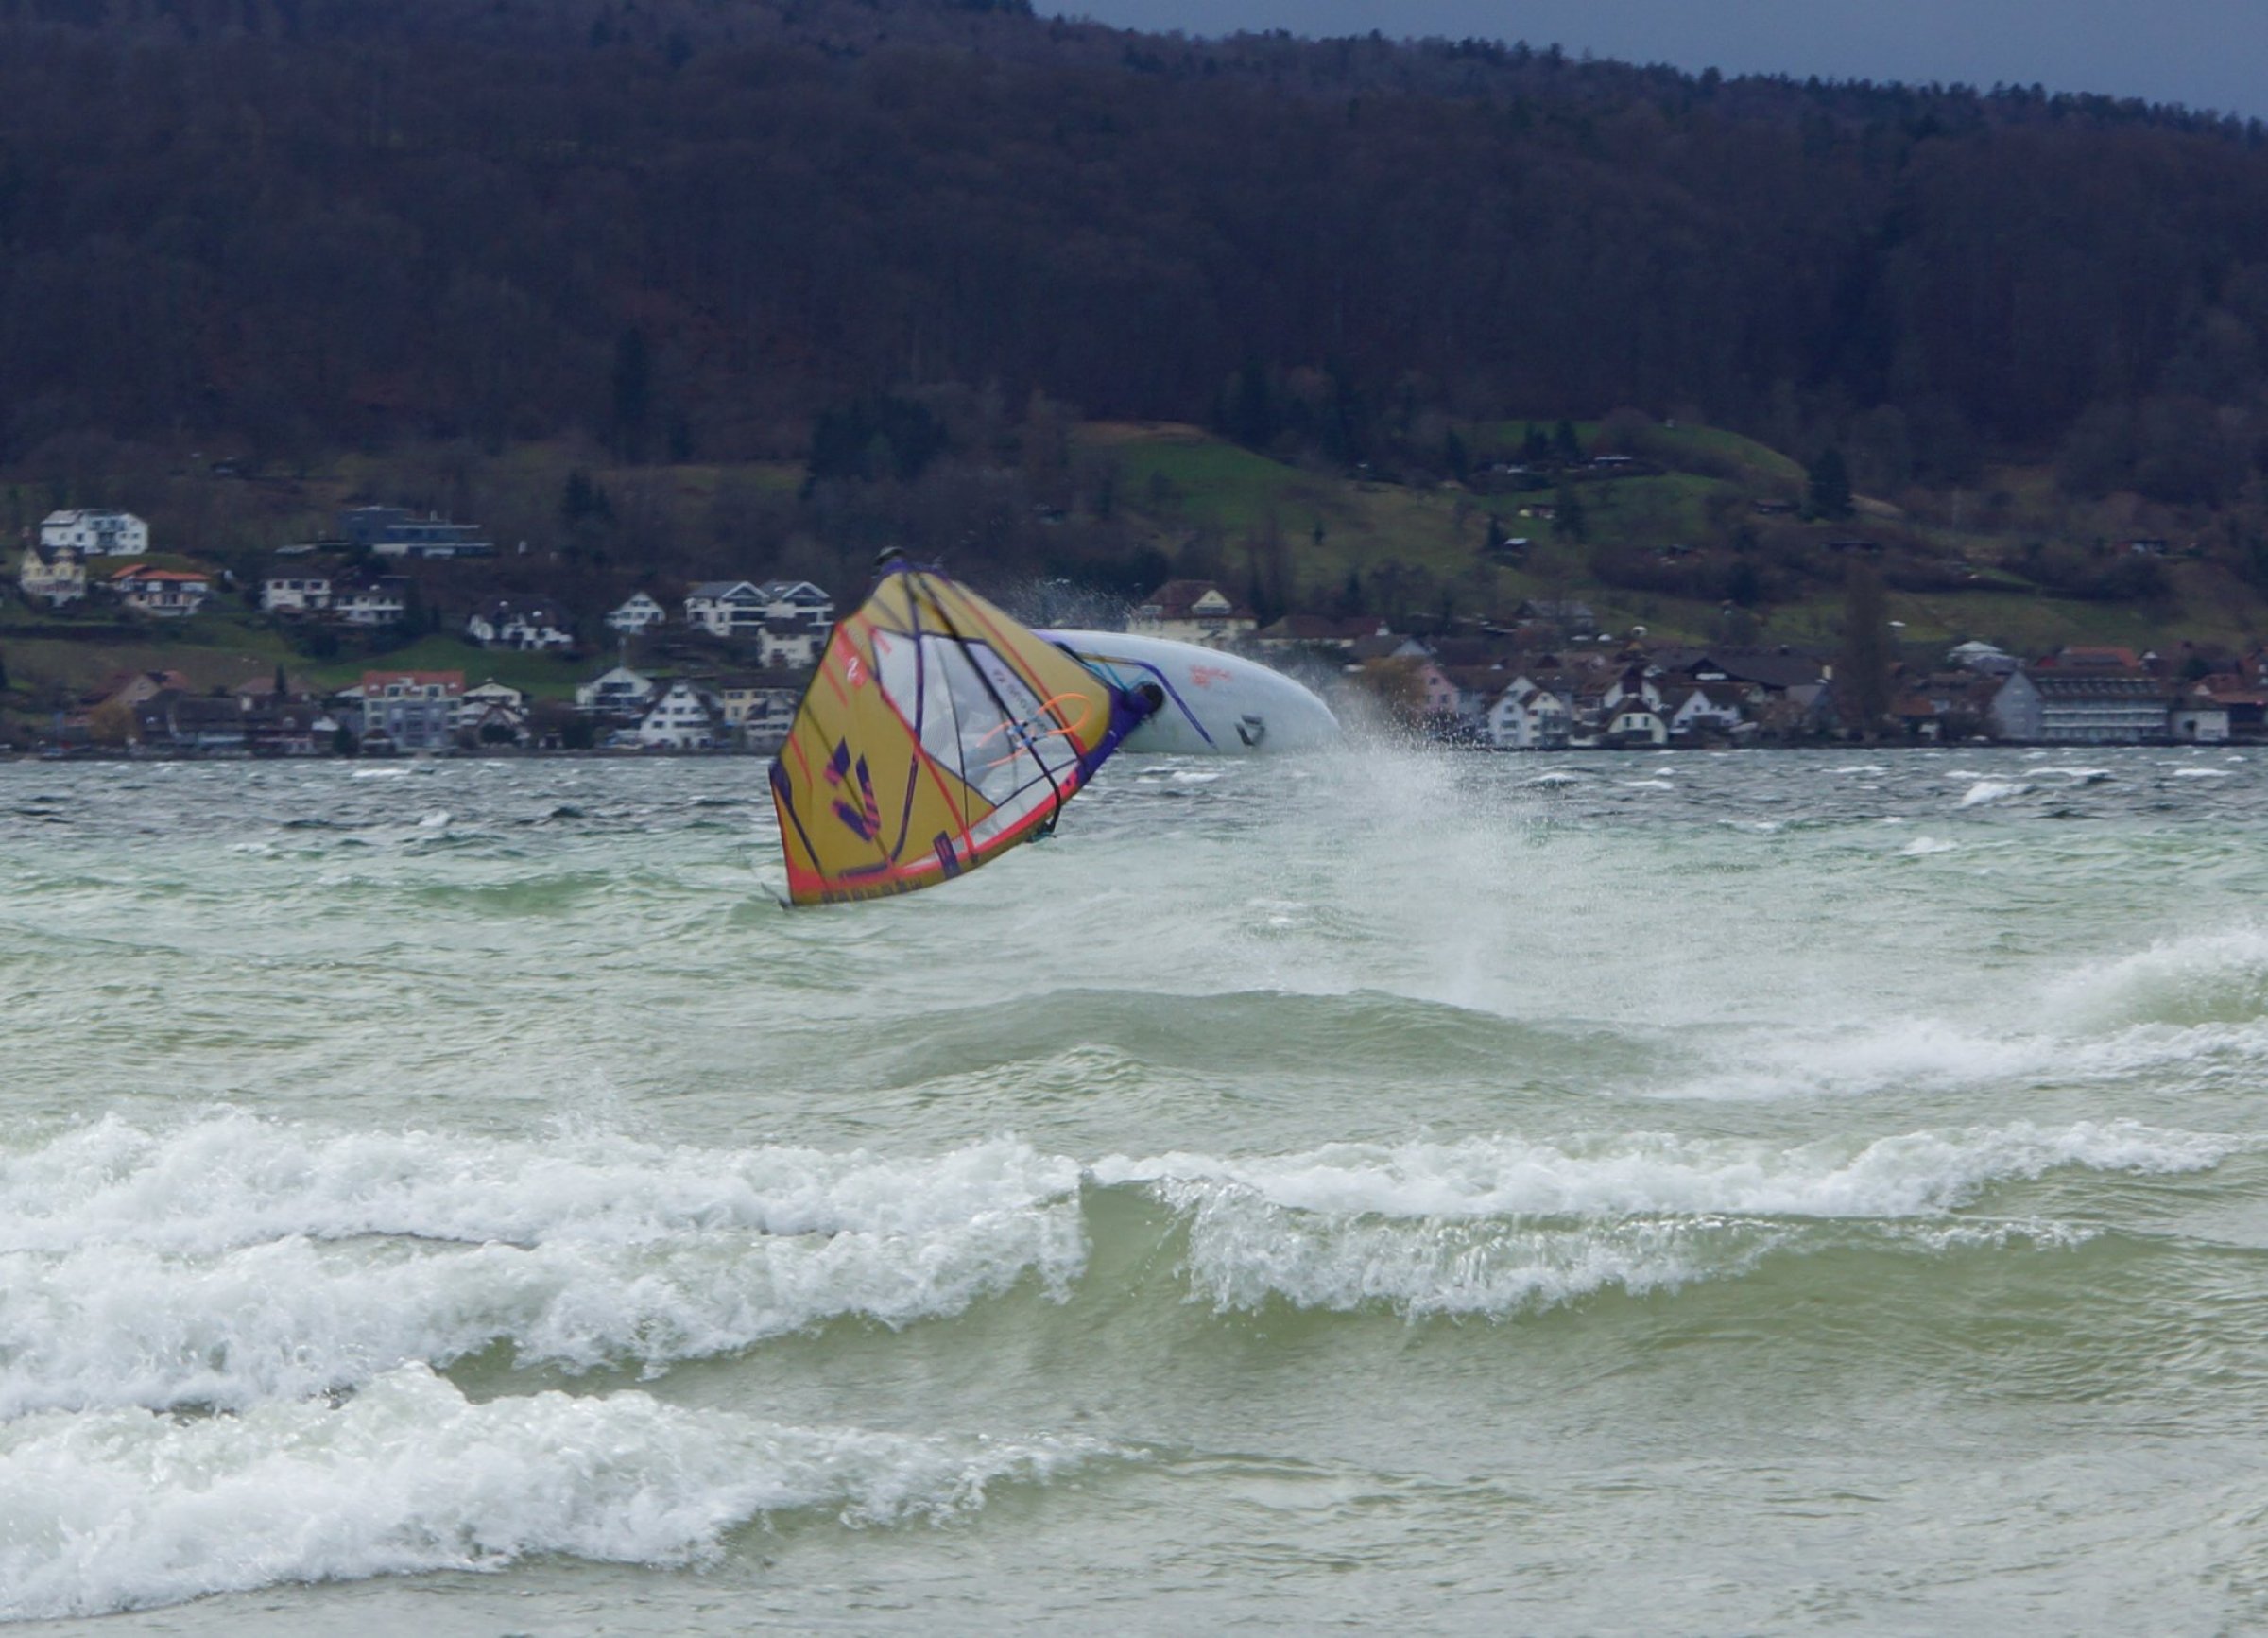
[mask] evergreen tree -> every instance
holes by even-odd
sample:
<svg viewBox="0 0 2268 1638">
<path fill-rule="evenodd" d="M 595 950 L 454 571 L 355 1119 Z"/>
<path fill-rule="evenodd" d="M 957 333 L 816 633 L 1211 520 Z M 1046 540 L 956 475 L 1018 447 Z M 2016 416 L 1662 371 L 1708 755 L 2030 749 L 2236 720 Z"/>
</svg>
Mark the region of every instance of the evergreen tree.
<svg viewBox="0 0 2268 1638">
<path fill-rule="evenodd" d="M 590 521 L 605 523 L 612 520 L 611 503 L 605 489 L 586 472 L 578 468 L 571 471 L 565 484 L 561 503 L 561 517 L 570 525 Z"/>
<path fill-rule="evenodd" d="M 642 462 L 651 405 L 650 369 L 646 343 L 643 333 L 634 327 L 624 330 L 618 336 L 610 377 L 612 439 L 618 457 L 631 464 Z"/>
<path fill-rule="evenodd" d="M 1588 523 L 1582 504 L 1572 485 L 1563 481 L 1558 487 L 1555 503 L 1553 526 L 1555 534 L 1570 541 L 1580 543 L 1588 539 Z"/>
<path fill-rule="evenodd" d="M 1829 445 L 1808 468 L 1806 508 L 1811 516 L 1822 519 L 1840 519 L 1849 516 L 1852 510 L 1852 491 L 1846 460 L 1838 446 Z"/>
<path fill-rule="evenodd" d="M 1225 429 L 1232 440 L 1249 448 L 1262 449 L 1273 441 L 1278 427 L 1266 368 L 1256 355 L 1248 355 L 1240 369 L 1228 405 Z"/>
<path fill-rule="evenodd" d="M 1891 700 L 1893 662 L 1885 589 L 1880 576 L 1865 562 L 1854 560 L 1847 571 L 1842 644 L 1835 679 L 1835 694 L 1846 730 L 1871 741 L 1881 735 L 1888 716 Z"/>
<path fill-rule="evenodd" d="M 1455 430 L 1452 428 L 1447 435 L 1445 444 L 1445 459 L 1450 474 L 1460 483 L 1466 481 L 1469 474 L 1469 458 L 1465 441 Z"/>
<path fill-rule="evenodd" d="M 285 669 L 283 662 L 278 662 L 274 672 L 272 687 L 274 700 L 279 704 L 289 698 Z"/>
<path fill-rule="evenodd" d="M 1736 561 L 1728 577 L 1727 595 L 1727 600 L 1743 609 L 1755 608 L 1762 599 L 1761 578 L 1753 563 L 1744 558 Z"/>
<path fill-rule="evenodd" d="M 5 693 L 9 687 L 9 683 L 4 655 L 0 655 L 0 693 Z"/>
<path fill-rule="evenodd" d="M 1578 465 L 1584 460 L 1583 453 L 1572 423 L 1563 418 L 1557 424 L 1553 437 L 1553 456 L 1564 465 Z"/>
<path fill-rule="evenodd" d="M 1551 441 L 1544 432 L 1531 422 L 1526 426 L 1522 445 L 1521 457 L 1523 463 L 1532 467 L 1548 463 L 1551 457 Z"/>
</svg>

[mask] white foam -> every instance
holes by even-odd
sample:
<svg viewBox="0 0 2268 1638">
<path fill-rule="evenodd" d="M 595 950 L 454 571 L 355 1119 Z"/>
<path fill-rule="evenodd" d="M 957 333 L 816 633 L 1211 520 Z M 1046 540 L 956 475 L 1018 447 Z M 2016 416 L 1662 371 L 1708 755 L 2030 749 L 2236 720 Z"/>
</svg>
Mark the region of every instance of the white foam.
<svg viewBox="0 0 2268 1638">
<path fill-rule="evenodd" d="M 0 1428 L 0 1620 L 89 1615 L 281 1583 L 441 1570 L 495 1570 L 534 1553 L 669 1566 L 714 1558 L 730 1529 L 777 1514 L 814 1510 L 857 1526 L 948 1519 L 982 1506 L 990 1487 L 1037 1481 L 1116 1452 L 1091 1440 L 1005 1441 L 904 1437 L 851 1429 L 787 1427 L 723 1411 L 673 1407 L 635 1390 L 585 1399 L 554 1392 L 473 1404 L 448 1382 L 415 1365 L 385 1375 L 341 1406 L 318 1401 L 264 1405 L 244 1416 L 180 1421 L 135 1410 L 33 1418 Z"/>
<path fill-rule="evenodd" d="M 974 1145 L 937 1157 L 906 1159 L 769 1146 L 730 1151 L 646 1144 L 610 1132 L 567 1133 L 542 1141 L 487 1139 L 422 1130 L 345 1132 L 221 1111 L 174 1127 L 142 1127 L 112 1115 L 72 1129 L 33 1150 L 0 1154 L 0 1250 L 59 1250 L 116 1241 L 180 1252 L 208 1252 L 295 1234 L 324 1239 L 384 1233 L 465 1241 L 650 1243 L 688 1230 L 740 1229 L 765 1233 L 918 1233 L 999 1209 L 1020 1209 L 1075 1191 L 1077 1167 L 1009 1137 Z"/>
<path fill-rule="evenodd" d="M 1932 1090 L 1972 1095 L 1990 1086 L 2107 1082 L 2233 1063 L 2251 1075 L 2268 1055 L 2268 1019 L 2197 1024 L 2132 1022 L 2100 1034 L 2101 1009 L 2088 1011 L 2049 994 L 2034 999 L 2031 1014 L 2042 1027 L 2021 1030 L 1995 1029 L 1929 1016 L 1891 1018 L 1864 1027 L 1771 1028 L 1744 1034 L 1716 1047 L 1719 1064 L 1656 1088 L 1657 1095 L 1681 1099 L 1770 1101 Z"/>
<path fill-rule="evenodd" d="M 2027 793 L 2033 788 L 2027 782 L 1983 779 L 1976 781 L 1960 800 L 1958 807 L 1966 809 L 1997 802 Z"/>
<path fill-rule="evenodd" d="M 1299 1212 L 1397 1218 L 1623 1217 L 1667 1214 L 1846 1218 L 1933 1216 L 1956 1207 L 1991 1182 L 2039 1176 L 2058 1167 L 2165 1174 L 2208 1169 L 2243 1147 L 2242 1139 L 2156 1129 L 2122 1119 L 2047 1130 L 2028 1124 L 1782 1147 L 1747 1140 L 1682 1138 L 1655 1132 L 1553 1144 L 1503 1135 L 1452 1144 L 1336 1145 L 1297 1156 L 1234 1160 L 1178 1153 L 1142 1160 L 1113 1156 L 1091 1168 L 1098 1183 L 1143 1183 L 1178 1205 L 1229 1191 Z"/>
<path fill-rule="evenodd" d="M 2231 777 L 2229 770 L 2225 768 L 2182 767 L 2173 769 L 2171 777 L 2195 779 L 2222 779 Z"/>
<path fill-rule="evenodd" d="M 1688 1222 L 1621 1223 L 1579 1230 L 1435 1222 L 1395 1225 L 1302 1217 L 1279 1210 L 1216 1198 L 1193 1208 L 1187 1271 L 1196 1294 L 1223 1311 L 1256 1310 L 1276 1300 L 1305 1309 L 1347 1312 L 1381 1304 L 1414 1319 L 1446 1316 L 1507 1317 L 1560 1305 L 1612 1288 L 1640 1296 L 1744 1272 L 1793 1235 L 1772 1225 Z"/>
<path fill-rule="evenodd" d="M 1899 856 L 1921 857 L 1937 855 L 1958 851 L 1958 844 L 1950 840 L 1922 836 L 1914 838 L 1899 850 Z"/>
<path fill-rule="evenodd" d="M 0 1165 L 8 1240 L 0 1254 L 0 1417 L 53 1408 L 200 1404 L 237 1408 L 363 1382 L 409 1361 L 449 1362 L 504 1342 L 521 1361 L 581 1370 L 622 1361 L 656 1370 L 675 1360 L 713 1355 L 849 1315 L 898 1326 L 954 1314 L 1029 1279 L 1061 1299 L 1086 1265 L 1076 1165 L 1005 1139 L 916 1162 L 785 1148 L 730 1152 L 657 1148 L 619 1139 L 564 1138 L 552 1147 L 414 1134 L 333 1134 L 225 1114 L 161 1134 L 105 1120 Z"/>
<path fill-rule="evenodd" d="M 1990 1185 L 2068 1168 L 2154 1173 L 2206 1169 L 2242 1145 L 2231 1140 L 2109 1122 L 2051 1130 L 2023 1125 L 1778 1149 L 1763 1144 L 1650 1135 L 1550 1145 L 1502 1136 L 1452 1145 L 1335 1146 L 1305 1155 L 1231 1161 L 1180 1154 L 1137 1160 L 1118 1156 L 1094 1167 L 1098 1182 L 1139 1183 L 1188 1217 L 1188 1274 L 1196 1292 L 1223 1309 L 1254 1309 L 1273 1300 L 1338 1311 L 1383 1303 L 1408 1315 L 1473 1314 L 1501 1318 L 1616 1287 L 1636 1295 L 1742 1273 L 1822 1221 L 1876 1236 L 1887 1231 L 1927 1252 L 2016 1232 L 2037 1244 L 2068 1244 L 2072 1236 L 2053 1227 L 1961 1223 L 1947 1216 Z"/>
<path fill-rule="evenodd" d="M 2268 1020 L 2268 931 L 2249 926 L 2190 934 L 2155 942 L 2147 949 L 2088 966 L 2052 985 L 2047 995 L 2052 1010 L 2077 1023 L 2123 1023 L 2136 1019 L 2214 1019 L 2247 1023 Z"/>
</svg>

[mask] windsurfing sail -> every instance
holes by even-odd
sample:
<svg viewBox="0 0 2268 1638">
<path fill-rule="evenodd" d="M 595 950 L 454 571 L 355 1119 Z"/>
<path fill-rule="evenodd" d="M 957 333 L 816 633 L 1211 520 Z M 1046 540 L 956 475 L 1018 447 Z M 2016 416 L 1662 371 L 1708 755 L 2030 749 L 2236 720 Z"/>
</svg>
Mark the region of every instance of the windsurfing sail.
<svg viewBox="0 0 2268 1638">
<path fill-rule="evenodd" d="M 918 890 L 956 876 L 1052 828 L 1061 811 L 1153 703 L 1111 683 L 944 575 L 899 561 L 886 566 L 868 602 L 835 627 L 770 772 L 792 903 L 800 906 Z"/>
</svg>

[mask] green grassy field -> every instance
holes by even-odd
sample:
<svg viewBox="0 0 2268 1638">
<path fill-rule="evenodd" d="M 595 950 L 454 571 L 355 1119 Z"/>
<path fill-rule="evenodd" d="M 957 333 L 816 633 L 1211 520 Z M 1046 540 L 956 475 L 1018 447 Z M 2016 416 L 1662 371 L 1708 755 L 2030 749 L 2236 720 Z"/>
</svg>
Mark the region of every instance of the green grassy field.
<svg viewBox="0 0 2268 1638">
<path fill-rule="evenodd" d="M 1372 596 L 1400 570 L 1405 617 L 1506 615 L 1525 596 L 1581 597 L 1609 631 L 1642 626 L 1656 638 L 1721 642 L 1733 630 L 1763 642 L 1833 644 L 1840 627 L 1842 595 L 1831 561 L 1785 601 L 1733 614 L 1713 596 L 1684 596 L 1601 585 L 1591 571 L 1593 546 L 1654 552 L 1679 543 L 1706 546 L 1738 526 L 1778 536 L 1808 527 L 1792 516 L 1756 517 L 1747 503 L 1799 493 L 1804 474 L 1797 461 L 1737 433 L 1692 423 L 1638 426 L 1629 433 L 1656 471 L 1620 477 L 1579 469 L 1537 490 L 1513 490 L 1511 475 L 1477 470 L 1471 485 L 1353 477 L 1269 457 L 1187 424 L 1093 422 L 1075 434 L 1083 464 L 1111 466 L 1112 509 L 1135 535 L 1181 563 L 1198 562 L 1240 594 L 1280 541 L 1295 606 L 1330 607 L 1352 578 Z M 2268 626 L 2259 594 L 2209 560 L 2168 560 L 2169 595 L 2148 605 L 2048 595 L 2023 576 L 2026 544 L 2042 540 L 2069 549 L 2169 528 L 2125 501 L 2088 512 L 2060 496 L 2043 468 L 1994 467 L 1967 493 L 1900 497 L 1913 510 L 1873 504 L 1848 524 L 1810 526 L 1821 545 L 1834 533 L 1882 534 L 1901 552 L 1966 560 L 1978 578 L 1962 590 L 1891 594 L 1891 609 L 1912 645 L 1981 637 L 2028 654 L 2073 641 L 2168 649 L 2185 639 L 2239 647 Z M 268 677 L 281 662 L 297 683 L 330 689 L 352 684 L 366 669 L 458 670 L 557 699 L 610 662 L 607 651 L 576 660 L 481 650 L 447 633 L 387 653 L 317 661 L 294 653 L 284 634 L 233 599 L 184 623 L 144 621 L 114 612 L 53 617 L 0 595 L 0 646 L 15 710 L 85 692 L 131 670 L 176 670 L 200 691 Z M 427 452 L 391 464 L 350 455 L 320 473 L 291 482 L 211 485 L 212 558 L 233 562 L 324 526 L 338 505 L 369 493 L 446 492 L 452 454 Z M 754 496 L 792 497 L 802 473 L 788 463 L 588 469 L 616 502 L 697 532 Z M 539 533 L 556 515 L 563 475 L 590 452 L 555 442 L 507 449 L 477 469 L 475 503 Z M 1496 422 L 1465 428 L 1476 463 L 1516 457 L 1527 422 Z M 1520 509 L 1556 501 L 1570 488 L 1585 511 L 1587 544 Z M 1530 543 L 1518 554 L 1492 560 L 1485 550 L 1492 524 Z M 179 567 L 209 565 L 176 551 L 147 560 Z M 1601 423 L 1574 422 L 1588 448 Z"/>
<path fill-rule="evenodd" d="M 451 635 L 436 634 L 381 655 L 307 664 L 303 674 L 318 686 L 335 689 L 354 685 L 366 671 L 462 671 L 470 687 L 490 680 L 524 691 L 537 699 L 569 698 L 576 684 L 612 665 L 611 656 L 563 659 L 557 655 L 483 649 Z M 294 665 L 292 675 L 301 676 L 301 667 Z"/>
<path fill-rule="evenodd" d="M 21 697 L 61 689 L 77 697 L 125 674 L 143 671 L 179 672 L 191 691 L 203 692 L 269 679 L 280 663 L 294 686 L 329 690 L 352 686 L 366 670 L 459 670 L 472 686 L 492 679 L 543 699 L 570 697 L 576 684 L 612 663 L 610 658 L 560 659 L 553 655 L 481 649 L 453 635 L 436 634 L 387 653 L 318 661 L 295 652 L 282 633 L 249 612 L 220 612 L 176 622 L 146 622 L 131 638 L 89 640 L 90 623 L 32 616 L 18 604 L 0 624 L 0 647 L 14 689 Z"/>
</svg>

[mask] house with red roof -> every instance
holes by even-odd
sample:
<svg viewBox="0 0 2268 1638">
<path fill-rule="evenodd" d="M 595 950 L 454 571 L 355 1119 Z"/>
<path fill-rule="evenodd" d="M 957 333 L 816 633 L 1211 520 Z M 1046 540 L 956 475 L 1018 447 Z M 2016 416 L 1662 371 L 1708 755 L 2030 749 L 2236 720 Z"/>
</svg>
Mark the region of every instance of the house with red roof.
<svg viewBox="0 0 2268 1638">
<path fill-rule="evenodd" d="M 108 590 L 128 607 L 157 617 L 179 618 L 196 613 L 212 595 L 212 578 L 205 573 L 132 564 L 114 572 L 106 582 Z"/>
<path fill-rule="evenodd" d="M 1231 647 L 1256 630 L 1257 621 L 1251 611 L 1238 604 L 1211 581 L 1175 578 L 1160 585 L 1136 607 L 1128 623 L 1129 632 L 1164 637 L 1216 647 Z"/>
</svg>

